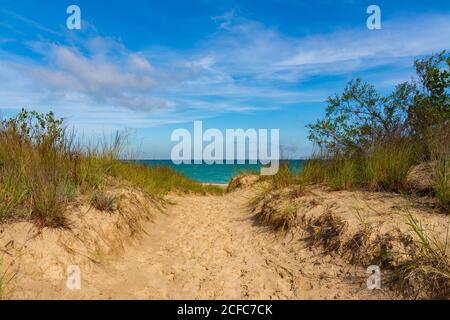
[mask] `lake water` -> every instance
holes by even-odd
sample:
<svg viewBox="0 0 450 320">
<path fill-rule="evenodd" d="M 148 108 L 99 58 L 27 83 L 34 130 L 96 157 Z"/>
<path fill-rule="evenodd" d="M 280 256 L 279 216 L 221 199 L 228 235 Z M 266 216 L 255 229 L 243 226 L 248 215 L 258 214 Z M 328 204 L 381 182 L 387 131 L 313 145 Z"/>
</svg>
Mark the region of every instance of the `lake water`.
<svg viewBox="0 0 450 320">
<path fill-rule="evenodd" d="M 196 181 L 204 183 L 228 183 L 233 177 L 238 175 L 242 172 L 260 172 L 260 164 L 255 165 L 251 164 L 216 164 L 209 165 L 205 164 L 186 164 L 176 165 L 170 160 L 139 160 L 138 163 L 150 166 L 165 166 L 170 167 L 188 177 Z M 301 170 L 302 164 L 306 161 L 302 160 L 289 160 L 290 166 L 293 171 Z"/>
</svg>

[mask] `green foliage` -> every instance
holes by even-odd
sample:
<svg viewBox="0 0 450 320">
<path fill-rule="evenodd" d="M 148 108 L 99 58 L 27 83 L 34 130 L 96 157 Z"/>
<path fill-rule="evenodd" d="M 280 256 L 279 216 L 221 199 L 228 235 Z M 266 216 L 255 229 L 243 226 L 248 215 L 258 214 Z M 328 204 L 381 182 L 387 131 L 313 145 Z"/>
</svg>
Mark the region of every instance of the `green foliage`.
<svg viewBox="0 0 450 320">
<path fill-rule="evenodd" d="M 445 52 L 415 61 L 417 80 L 405 83 L 398 85 L 392 94 L 385 96 L 379 95 L 371 84 L 363 83 L 361 79 L 351 80 L 342 95 L 329 98 L 325 118 L 314 124 L 309 125 L 310 133 L 309 138 L 329 154 L 333 155 L 337 153 L 348 155 L 370 152 L 370 148 L 376 143 L 408 138 L 413 140 L 423 151 L 428 159 L 431 155 L 432 139 L 448 134 L 450 117 L 450 97 L 449 93 L 450 83 L 450 55 Z"/>
<path fill-rule="evenodd" d="M 449 92 L 450 84 L 450 55 L 444 52 L 440 53 L 415 62 L 418 77 L 418 81 L 416 85 L 417 91 L 414 97 L 414 102 L 408 110 L 409 119 L 418 139 L 423 139 L 426 143 L 430 131 L 443 129 L 442 126 L 448 126 L 450 117 L 450 96 Z"/>
<path fill-rule="evenodd" d="M 44 142 L 50 145 L 53 145 L 62 141 L 64 129 L 62 126 L 64 120 L 63 118 L 59 119 L 55 118 L 53 111 L 45 114 L 34 111 L 29 112 L 23 108 L 17 117 L 1 121 L 1 126 L 5 129 L 9 131 L 8 133 L 19 138 L 24 143 L 31 142 L 37 145 L 45 145 Z"/>
<path fill-rule="evenodd" d="M 310 132 L 309 139 L 318 144 L 323 150 L 332 155 L 338 154 L 353 155 L 356 153 L 361 153 L 368 149 L 374 142 L 389 139 L 401 135 L 404 117 L 404 106 L 408 100 L 409 93 L 412 91 L 412 86 L 405 84 L 400 85 L 392 94 L 386 97 L 380 96 L 370 84 L 363 83 L 361 79 L 357 79 L 349 82 L 342 95 L 328 98 L 328 104 L 325 119 L 319 120 L 316 124 L 308 125 Z"/>
</svg>

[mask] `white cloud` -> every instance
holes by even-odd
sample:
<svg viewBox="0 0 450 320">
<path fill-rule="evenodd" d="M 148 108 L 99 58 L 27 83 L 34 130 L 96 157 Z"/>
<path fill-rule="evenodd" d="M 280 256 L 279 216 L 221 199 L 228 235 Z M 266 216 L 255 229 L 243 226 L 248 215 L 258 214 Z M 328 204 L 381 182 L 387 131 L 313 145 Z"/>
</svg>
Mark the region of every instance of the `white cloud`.
<svg viewBox="0 0 450 320">
<path fill-rule="evenodd" d="M 174 104 L 162 98 L 152 97 L 149 93 L 159 84 L 151 64 L 139 53 L 126 53 L 109 57 L 104 52 L 94 51 L 90 56 L 82 53 L 78 48 L 52 44 L 44 44 L 40 43 L 38 48 L 45 53 L 45 60 L 50 62 L 46 64 L 32 63 L 23 64 L 13 63 L 12 65 L 25 77 L 30 77 L 36 81 L 36 86 L 55 94 L 64 94 L 75 93 L 89 101 L 101 104 L 109 104 L 136 110 L 145 110 L 150 111 L 154 109 L 169 108 Z"/>
</svg>

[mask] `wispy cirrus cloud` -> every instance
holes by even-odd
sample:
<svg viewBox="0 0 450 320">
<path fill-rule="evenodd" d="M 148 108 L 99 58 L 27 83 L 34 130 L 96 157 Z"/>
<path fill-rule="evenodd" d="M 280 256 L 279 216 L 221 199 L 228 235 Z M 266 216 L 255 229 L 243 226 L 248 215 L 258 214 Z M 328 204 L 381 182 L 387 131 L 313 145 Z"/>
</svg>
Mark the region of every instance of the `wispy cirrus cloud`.
<svg viewBox="0 0 450 320">
<path fill-rule="evenodd" d="M 415 57 L 432 53 L 448 48 L 450 44 L 450 16 L 425 14 L 397 20 L 383 22 L 383 30 L 367 30 L 363 25 L 359 28 L 342 30 L 329 34 L 317 34 L 301 38 L 296 38 L 284 35 L 274 28 L 269 28 L 260 23 L 238 18 L 233 23 L 233 15 L 229 14 L 226 18 L 226 32 L 209 42 L 207 46 L 220 48 L 215 57 L 216 61 L 220 61 L 222 66 L 232 73 L 251 76 L 255 79 L 273 79 L 297 81 L 313 75 L 336 74 L 342 74 L 358 70 L 363 70 L 382 65 L 388 65 L 393 62 L 398 63 L 398 59 Z"/>
<path fill-rule="evenodd" d="M 361 30 L 344 30 L 332 34 L 310 37 L 298 41 L 293 55 L 276 63 L 281 68 L 290 67 L 294 68 L 312 66 L 318 66 L 318 70 L 323 71 L 320 67 L 332 64 L 342 64 L 342 72 L 353 69 L 346 64 L 351 61 L 360 69 L 381 65 L 385 65 L 402 58 L 408 58 L 420 56 L 447 49 L 450 44 L 450 20 L 448 16 L 430 15 L 421 16 L 399 21 L 388 21 L 383 24 L 383 29 L 375 31 Z"/>
<path fill-rule="evenodd" d="M 1 7 L 0 12 L 7 16 L 8 16 L 15 20 L 25 24 L 35 29 L 52 35 L 61 36 L 63 35 L 63 33 L 52 29 L 47 27 L 40 23 L 25 16 L 19 14 L 15 12 L 2 8 Z M 14 29 L 11 24 L 7 24 L 9 28 Z"/>
</svg>

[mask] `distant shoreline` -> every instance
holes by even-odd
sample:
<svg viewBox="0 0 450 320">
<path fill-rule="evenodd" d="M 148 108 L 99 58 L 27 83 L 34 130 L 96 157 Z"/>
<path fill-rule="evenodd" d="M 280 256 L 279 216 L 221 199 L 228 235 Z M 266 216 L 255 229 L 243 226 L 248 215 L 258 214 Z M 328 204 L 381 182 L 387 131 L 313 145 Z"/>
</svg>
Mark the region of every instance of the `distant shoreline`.
<svg viewBox="0 0 450 320">
<path fill-rule="evenodd" d="M 209 186 L 215 186 L 220 187 L 226 189 L 228 187 L 228 183 L 201 183 L 202 185 Z"/>
</svg>

